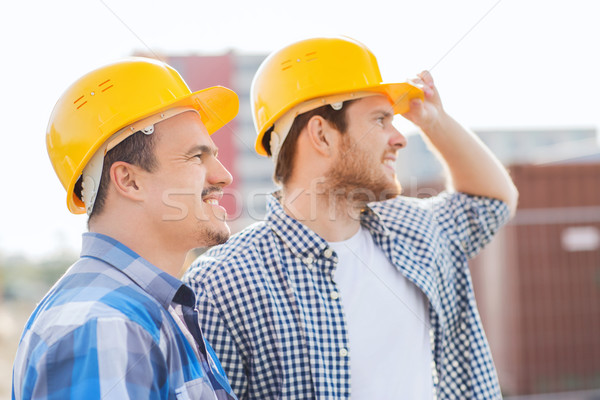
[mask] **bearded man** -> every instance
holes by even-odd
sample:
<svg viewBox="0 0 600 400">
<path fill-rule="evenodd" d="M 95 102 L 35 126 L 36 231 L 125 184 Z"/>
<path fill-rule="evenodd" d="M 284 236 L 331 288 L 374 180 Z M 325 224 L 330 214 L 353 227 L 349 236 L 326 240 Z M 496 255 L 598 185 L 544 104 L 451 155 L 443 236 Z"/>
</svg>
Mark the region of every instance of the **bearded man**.
<svg viewBox="0 0 600 400">
<path fill-rule="evenodd" d="M 276 180 L 282 188 L 269 199 L 266 219 L 233 236 L 227 244 L 213 248 L 194 263 L 184 279 L 197 293 L 200 321 L 240 399 L 390 399 L 501 398 L 500 387 L 475 303 L 467 261 L 485 245 L 515 210 L 518 193 L 505 169 L 475 135 L 446 114 L 430 73 L 425 71 L 409 83 L 382 83 L 375 57 L 363 44 L 347 38 L 316 38 L 294 43 L 270 55 L 259 68 L 252 85 L 253 116 L 258 136 L 256 146 L 259 154 L 273 156 Z M 419 127 L 449 173 L 448 191 L 424 200 L 402 197 L 394 166 L 398 151 L 406 146 L 406 138 L 391 124 L 395 114 L 401 114 Z"/>
</svg>

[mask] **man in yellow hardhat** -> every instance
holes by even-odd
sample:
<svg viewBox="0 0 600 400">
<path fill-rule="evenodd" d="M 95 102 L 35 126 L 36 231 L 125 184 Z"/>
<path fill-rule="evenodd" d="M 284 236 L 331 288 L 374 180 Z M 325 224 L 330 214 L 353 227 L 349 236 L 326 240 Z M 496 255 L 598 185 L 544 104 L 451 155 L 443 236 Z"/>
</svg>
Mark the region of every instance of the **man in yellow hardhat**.
<svg viewBox="0 0 600 400">
<path fill-rule="evenodd" d="M 269 55 L 256 73 L 251 90 L 258 153 L 274 157 L 275 179 L 282 187 L 269 200 L 266 221 L 255 224 L 200 257 L 183 278 L 198 294 L 201 326 L 217 352 L 238 396 L 243 399 L 433 399 L 489 399 L 502 397 L 475 303 L 466 259 L 475 255 L 508 219 L 516 206 L 517 192 L 505 169 L 474 135 L 446 114 L 430 73 L 424 71 L 410 83 L 383 83 L 375 57 L 363 44 L 348 38 L 315 38 L 294 43 Z M 401 197 L 394 166 L 398 151 L 406 146 L 406 138 L 391 125 L 394 114 L 401 114 L 419 127 L 447 169 L 452 189 L 432 198 L 423 200 Z"/>
<path fill-rule="evenodd" d="M 219 204 L 223 188 L 231 183 L 232 177 L 217 158 L 217 150 L 210 136 L 234 117 L 238 110 L 238 95 L 223 87 L 213 87 L 192 93 L 177 71 L 161 62 L 140 58 L 131 58 L 96 69 L 73 83 L 59 99 L 51 115 L 46 137 L 48 152 L 54 169 L 67 192 L 67 207 L 75 214 L 87 212 L 89 232 L 83 234 L 81 258 L 70 268 L 38 305 L 25 327 L 16 356 L 13 372 L 13 399 L 236 399 L 214 351 L 203 338 L 198 323 L 193 291 L 177 278 L 188 250 L 223 243 L 229 236 L 225 210 Z"/>
</svg>

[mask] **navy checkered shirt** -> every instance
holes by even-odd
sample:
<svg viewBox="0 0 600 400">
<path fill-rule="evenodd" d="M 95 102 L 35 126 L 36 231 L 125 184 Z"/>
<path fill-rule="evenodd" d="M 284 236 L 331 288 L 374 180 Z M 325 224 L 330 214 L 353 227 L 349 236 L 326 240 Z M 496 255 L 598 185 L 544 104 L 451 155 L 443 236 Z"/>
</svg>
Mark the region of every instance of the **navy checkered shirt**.
<svg viewBox="0 0 600 400">
<path fill-rule="evenodd" d="M 183 279 L 196 291 L 201 325 L 206 336 L 213 346 L 239 399 L 347 399 L 351 397 L 350 361 L 352 356 L 341 299 L 330 294 L 338 291 L 334 278 L 338 257 L 325 240 L 286 214 L 275 196 L 270 196 L 266 220 L 255 224 L 235 235 L 224 245 L 213 248 L 196 260 Z M 476 306 L 467 260 L 480 250 L 509 218 L 508 206 L 499 200 L 456 193 L 444 193 L 429 199 L 398 198 L 372 204 L 361 214 L 361 222 L 392 263 L 397 268 L 426 295 L 429 302 L 433 359 L 432 378 L 438 399 L 497 399 L 502 397 L 491 355 Z"/>
</svg>

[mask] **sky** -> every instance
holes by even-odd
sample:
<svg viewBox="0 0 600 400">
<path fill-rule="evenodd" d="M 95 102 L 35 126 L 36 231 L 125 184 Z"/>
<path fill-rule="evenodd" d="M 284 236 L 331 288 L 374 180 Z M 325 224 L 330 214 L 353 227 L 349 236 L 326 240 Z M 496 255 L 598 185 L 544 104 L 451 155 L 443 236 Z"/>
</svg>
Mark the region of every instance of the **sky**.
<svg viewBox="0 0 600 400">
<path fill-rule="evenodd" d="M 518 0 L 397 0 L 339 1 L 305 0 L 298 2 L 267 0 L 238 1 L 138 0 L 45 0 L 21 1 L 9 0 L 3 3 L 0 24 L 2 88 L 0 92 L 4 143 L 0 147 L 0 254 L 41 258 L 63 249 L 79 250 L 81 232 L 86 230 L 86 216 L 69 214 L 66 205 L 66 195 L 51 167 L 45 147 L 45 134 L 49 116 L 57 99 L 72 82 L 90 70 L 140 51 L 171 55 L 216 54 L 233 51 L 245 54 L 265 54 L 297 40 L 324 35 L 346 35 L 365 43 L 377 57 L 384 81 L 402 81 L 425 69 L 431 70 L 447 111 L 469 128 L 598 128 L 600 124 L 600 50 L 600 2 L 585 0 L 558 1 Z"/>
</svg>

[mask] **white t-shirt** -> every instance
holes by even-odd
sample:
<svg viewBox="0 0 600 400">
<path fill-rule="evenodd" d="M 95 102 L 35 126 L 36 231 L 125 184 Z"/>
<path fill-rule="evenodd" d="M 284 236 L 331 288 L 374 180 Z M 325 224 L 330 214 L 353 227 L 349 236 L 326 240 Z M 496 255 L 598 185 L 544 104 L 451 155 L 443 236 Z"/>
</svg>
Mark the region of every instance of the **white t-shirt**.
<svg viewBox="0 0 600 400">
<path fill-rule="evenodd" d="M 334 277 L 339 290 L 348 326 L 350 347 L 352 399 L 433 399 L 432 361 L 428 304 L 426 296 L 397 269 L 393 266 L 365 228 L 361 227 L 356 235 L 345 241 L 328 243 L 336 251 L 339 260 Z"/>
</svg>

